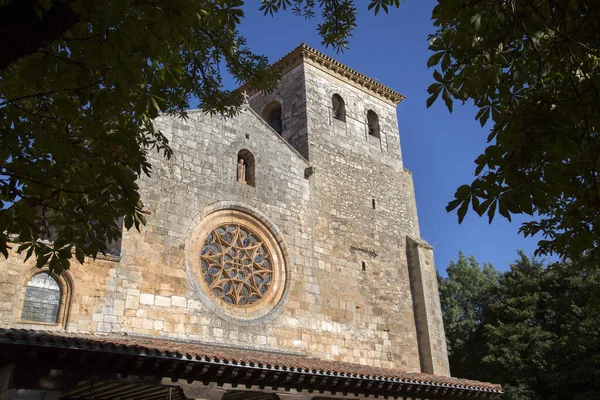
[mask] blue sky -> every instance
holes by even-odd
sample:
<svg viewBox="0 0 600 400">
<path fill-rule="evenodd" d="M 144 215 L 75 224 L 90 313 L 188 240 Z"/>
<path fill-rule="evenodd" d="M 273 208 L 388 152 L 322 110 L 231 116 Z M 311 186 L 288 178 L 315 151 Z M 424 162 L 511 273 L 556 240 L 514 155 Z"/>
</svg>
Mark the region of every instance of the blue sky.
<svg viewBox="0 0 600 400">
<path fill-rule="evenodd" d="M 449 113 L 440 100 L 429 109 L 424 105 L 428 96 L 426 89 L 433 82 L 432 71 L 425 66 L 429 55 L 427 35 L 434 31 L 431 19 L 431 12 L 437 1 L 429 0 L 408 0 L 388 15 L 382 14 L 376 17 L 366 10 L 368 0 L 356 0 L 359 7 L 358 27 L 347 51 L 341 54 L 321 46 L 321 40 L 316 31 L 317 21 L 293 16 L 291 12 L 265 17 L 258 11 L 259 1 L 248 0 L 245 9 L 246 15 L 239 29 L 254 51 L 265 55 L 273 62 L 304 42 L 408 97 L 398 107 L 398 118 L 401 144 L 405 166 L 413 172 L 422 238 L 434 246 L 437 268 L 444 272 L 450 260 L 456 259 L 459 249 L 468 255 L 473 254 L 481 262 L 492 262 L 497 269 L 505 270 L 517 257 L 517 248 L 531 255 L 536 247 L 537 239 L 525 238 L 517 233 L 521 219 L 516 217 L 511 224 L 498 215 L 490 226 L 487 219 L 470 212 L 460 226 L 455 215 L 444 210 L 459 185 L 472 182 L 474 175 L 474 160 L 485 148 L 489 128 L 482 128 L 474 118 L 477 110 L 471 105 L 455 104 L 453 114 Z"/>
</svg>

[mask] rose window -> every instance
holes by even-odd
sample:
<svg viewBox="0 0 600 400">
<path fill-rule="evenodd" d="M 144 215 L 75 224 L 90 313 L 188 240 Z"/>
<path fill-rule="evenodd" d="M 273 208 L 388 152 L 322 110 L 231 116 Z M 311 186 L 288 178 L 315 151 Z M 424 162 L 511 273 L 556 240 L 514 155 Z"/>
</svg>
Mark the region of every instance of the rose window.
<svg viewBox="0 0 600 400">
<path fill-rule="evenodd" d="M 273 280 L 273 260 L 266 246 L 260 236 L 251 230 L 239 224 L 226 224 L 218 226 L 210 231 L 203 242 L 200 258 L 201 260 L 202 278 L 205 284 L 213 294 L 227 303 L 236 306 L 247 306 L 259 302 L 266 297 L 271 288 Z"/>
</svg>

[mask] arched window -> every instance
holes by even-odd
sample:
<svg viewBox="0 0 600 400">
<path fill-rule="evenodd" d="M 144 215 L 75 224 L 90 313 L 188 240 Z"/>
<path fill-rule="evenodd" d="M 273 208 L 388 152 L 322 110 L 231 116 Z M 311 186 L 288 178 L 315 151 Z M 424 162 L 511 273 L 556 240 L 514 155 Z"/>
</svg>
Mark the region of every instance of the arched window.
<svg viewBox="0 0 600 400">
<path fill-rule="evenodd" d="M 262 117 L 277 133 L 281 134 L 283 130 L 282 121 L 282 111 L 281 104 L 277 101 L 273 101 L 267 105 L 264 109 L 262 113 Z"/>
<path fill-rule="evenodd" d="M 336 94 L 335 93 L 332 97 L 333 118 L 334 118 L 341 121 L 345 121 L 346 119 L 345 104 L 343 99 L 340 95 Z"/>
<path fill-rule="evenodd" d="M 367 113 L 368 131 L 369 135 L 374 136 L 372 137 L 380 138 L 380 129 L 379 120 L 377 115 L 374 111 L 370 110 Z"/>
<path fill-rule="evenodd" d="M 255 185 L 255 160 L 253 155 L 248 149 L 243 149 L 239 151 L 237 159 L 237 178 L 238 182 L 247 184 L 254 187 Z"/>
<path fill-rule="evenodd" d="M 41 272 L 33 276 L 28 282 L 26 286 L 21 313 L 21 319 L 28 321 L 48 323 L 59 323 L 59 314 L 63 296 L 62 290 L 57 281 L 54 277 L 46 272 Z"/>
</svg>

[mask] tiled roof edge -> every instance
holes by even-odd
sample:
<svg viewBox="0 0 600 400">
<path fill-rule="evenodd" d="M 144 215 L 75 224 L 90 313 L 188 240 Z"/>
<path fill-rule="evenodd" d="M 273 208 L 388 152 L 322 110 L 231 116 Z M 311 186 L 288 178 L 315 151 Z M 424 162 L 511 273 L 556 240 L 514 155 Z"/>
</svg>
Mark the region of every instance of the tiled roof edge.
<svg viewBox="0 0 600 400">
<path fill-rule="evenodd" d="M 300 366 L 285 365 L 275 362 L 263 361 L 246 361 L 234 358 L 220 357 L 207 351 L 183 352 L 160 348 L 142 343 L 138 344 L 134 341 L 162 341 L 166 343 L 199 347 L 203 345 L 187 342 L 178 342 L 157 338 L 153 339 L 131 336 L 115 336 L 86 334 L 18 329 L 8 329 L 0 328 L 0 343 L 28 345 L 28 344 L 46 347 L 54 347 L 78 350 L 105 351 L 184 360 L 195 360 L 203 362 L 272 370 L 278 370 L 316 375 L 339 376 L 339 377 L 431 386 L 473 391 L 481 393 L 499 394 L 503 393 L 501 386 L 484 382 L 419 373 L 411 373 L 393 370 L 389 370 L 391 376 L 364 374 L 353 372 L 344 372 L 323 368 L 308 368 Z M 295 356 L 301 364 L 303 359 L 307 362 L 318 361 L 327 364 L 343 366 L 347 364 L 304 358 Z M 240 353 L 261 353 L 256 350 L 240 350 Z M 365 366 L 355 365 L 358 370 Z"/>
</svg>

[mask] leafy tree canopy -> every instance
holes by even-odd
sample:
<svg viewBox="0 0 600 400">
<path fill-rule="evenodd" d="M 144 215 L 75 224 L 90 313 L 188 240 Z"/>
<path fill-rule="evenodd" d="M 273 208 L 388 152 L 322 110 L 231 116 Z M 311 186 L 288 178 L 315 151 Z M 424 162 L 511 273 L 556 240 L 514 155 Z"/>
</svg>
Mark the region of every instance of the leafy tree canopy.
<svg viewBox="0 0 600 400">
<path fill-rule="evenodd" d="M 469 376 L 479 368 L 477 360 L 473 361 L 470 353 L 472 334 L 482 322 L 483 306 L 491 302 L 490 294 L 493 288 L 498 287 L 500 274 L 491 264 L 485 264 L 481 267 L 474 256 L 467 257 L 460 251 L 457 262 L 451 261 L 446 270 L 448 277 L 443 278 L 438 274 L 439 289 L 450 362 L 451 366 L 457 366 L 458 370 L 451 369 L 454 376 Z"/>
<path fill-rule="evenodd" d="M 107 250 L 107 244 L 121 236 L 117 220 L 123 216 L 127 228 L 146 223 L 136 180 L 143 174 L 149 175 L 152 169 L 147 159 L 148 151 L 159 151 L 169 157 L 171 153 L 167 139 L 153 127 L 152 121 L 160 112 L 184 117 L 192 98 L 198 99 L 201 110 L 231 116 L 237 112 L 242 101 L 241 94 L 223 89 L 222 75 L 225 71 L 239 81 L 269 92 L 276 86 L 277 75 L 267 69 L 268 59 L 252 52 L 236 29 L 243 17 L 243 0 L 38 0 L 32 1 L 0 0 L 0 208 L 0 251 L 6 258 L 12 242 L 18 244 L 17 250 L 36 257 L 38 266 L 49 264 L 50 269 L 58 273 L 68 267 L 73 252 L 79 262 Z M 280 0 L 259 3 L 266 14 L 289 8 L 308 17 L 320 11 L 324 18 L 318 29 L 327 45 L 342 49 L 354 30 L 356 9 L 353 2 L 345 0 L 305 1 Z M 376 13 L 399 4 L 399 0 L 374 0 L 365 5 Z"/>
<path fill-rule="evenodd" d="M 198 98 L 201 110 L 231 115 L 239 111 L 240 93 L 223 90 L 222 74 L 225 70 L 239 81 L 267 91 L 276 86 L 276 73 L 267 69 L 268 60 L 248 49 L 236 29 L 243 17 L 244 0 L 107 1 L 89 0 L 0 0 L 0 161 L 0 252 L 6 255 L 10 241 L 21 243 L 19 249 L 37 257 L 39 266 L 47 262 L 56 272 L 68 266 L 72 247 L 79 261 L 100 251 L 118 235 L 117 216 L 125 216 L 126 227 L 145 223 L 136 183 L 138 176 L 151 173 L 146 154 L 154 149 L 171 155 L 166 138 L 152 127 L 152 119 L 160 112 L 184 116 L 192 98 Z M 491 220 L 498 213 L 509 220 L 514 213 L 533 215 L 519 230 L 526 235 L 543 234 L 537 254 L 556 254 L 575 261 L 581 268 L 585 257 L 595 266 L 600 259 L 600 191 L 598 175 L 600 146 L 597 130 L 600 120 L 600 31 L 596 26 L 600 11 L 593 0 L 571 1 L 566 0 L 480 1 L 439 1 L 432 14 L 437 30 L 431 37 L 429 66 L 435 66 L 428 105 L 441 97 L 451 112 L 454 100 L 472 101 L 479 110 L 475 118 L 491 129 L 488 148 L 476 160 L 475 181 L 459 188 L 447 208 L 456 211 L 461 222 L 470 207 Z M 266 15 L 288 10 L 308 18 L 320 13 L 322 21 L 317 27 L 324 44 L 343 51 L 356 26 L 356 6 L 353 0 L 262 0 L 258 5 Z M 363 5 L 375 14 L 400 6 L 400 0 L 371 0 Z M 39 240 L 48 237 L 56 238 L 49 246 Z"/>
<path fill-rule="evenodd" d="M 450 351 L 450 366 L 453 374 L 468 378 L 501 383 L 506 391 L 504 398 L 508 400 L 528 400 L 593 399 L 600 391 L 600 338 L 598 331 L 600 316 L 596 298 L 600 281 L 600 273 L 587 271 L 567 263 L 557 264 L 547 267 L 538 259 L 526 257 L 521 251 L 518 260 L 503 274 L 489 270 L 487 274 L 473 260 L 469 266 L 461 254 L 457 263 L 449 265 L 448 278 L 440 278 L 440 293 Z M 482 290 L 473 288 L 473 276 L 486 276 Z M 456 298 L 475 299 L 457 303 Z M 455 268 L 462 263 L 464 268 Z"/>
<path fill-rule="evenodd" d="M 483 126 L 490 126 L 489 147 L 476 159 L 475 178 L 472 183 L 459 187 L 447 210 L 456 210 L 461 222 L 470 207 L 481 216 L 487 213 L 490 223 L 497 213 L 510 220 L 512 215 L 523 213 L 537 217 L 521 226 L 520 231 L 526 235 L 543 234 L 536 254 L 556 254 L 576 261 L 586 257 L 597 265 L 600 233 L 600 138 L 598 134 L 600 123 L 600 31 L 598 27 L 600 8 L 595 0 L 570 1 L 566 0 L 479 1 L 455 0 L 440 1 L 432 12 L 437 31 L 431 37 L 430 49 L 434 52 L 427 65 L 435 67 L 433 84 L 427 89 L 431 95 L 427 102 L 429 106 L 440 96 L 451 112 L 454 100 L 473 102 L 478 109 L 476 118 Z"/>
</svg>

